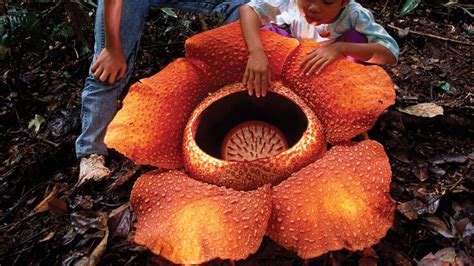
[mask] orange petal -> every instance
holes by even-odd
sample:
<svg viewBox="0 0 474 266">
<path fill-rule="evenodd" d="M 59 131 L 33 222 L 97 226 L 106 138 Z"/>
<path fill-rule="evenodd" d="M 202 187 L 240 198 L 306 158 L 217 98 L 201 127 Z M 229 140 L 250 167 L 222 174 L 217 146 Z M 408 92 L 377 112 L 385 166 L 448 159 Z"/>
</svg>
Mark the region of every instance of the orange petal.
<svg viewBox="0 0 474 266">
<path fill-rule="evenodd" d="M 299 256 L 306 259 L 316 257 L 326 252 L 345 248 L 349 250 L 359 250 L 377 243 L 386 233 L 393 223 L 395 205 L 389 194 L 389 188 L 391 177 L 391 172 L 388 158 L 380 144 L 374 141 L 368 140 L 355 144 L 348 144 L 344 146 L 335 146 L 321 159 L 297 172 L 279 185 L 273 188 L 273 208 L 268 230 L 268 235 L 282 246 L 297 252 Z"/>
<path fill-rule="evenodd" d="M 221 86 L 228 84 L 242 81 L 248 57 L 247 48 L 241 32 L 240 23 L 236 22 L 206 32 L 195 35 L 187 40 L 185 46 L 187 58 L 195 59 L 199 67 L 213 79 L 216 85 Z M 262 30 L 260 34 L 265 51 L 269 61 L 269 65 L 273 80 L 277 80 L 281 79 L 281 74 L 284 62 L 288 56 L 298 45 L 298 40 L 291 38 L 287 38 L 266 30 Z"/>
<path fill-rule="evenodd" d="M 202 183 L 186 176 L 183 172 L 175 171 L 160 173 L 154 172 L 143 174 L 136 182 L 132 190 L 131 203 L 137 215 L 136 234 L 133 240 L 138 244 L 148 247 L 151 251 L 164 257 L 174 263 L 185 264 L 196 264 L 205 262 L 215 258 L 236 260 L 243 259 L 256 252 L 264 236 L 271 210 L 271 190 L 269 185 L 262 187 L 255 191 L 249 192 L 236 191 Z"/>
<path fill-rule="evenodd" d="M 332 143 L 349 139 L 371 128 L 382 111 L 394 103 L 395 97 L 392 80 L 386 72 L 379 66 L 366 66 L 347 60 L 340 60 L 331 65 L 324 71 L 318 75 L 314 74 L 307 76 L 302 72 L 299 65 L 308 52 L 320 46 L 320 45 L 311 41 L 303 41 L 288 60 L 283 69 L 284 75 L 283 79 L 284 83 L 306 101 L 320 119 L 325 127 L 328 141 Z"/>
<path fill-rule="evenodd" d="M 133 85 L 123 102 L 123 106 L 109 126 L 105 140 L 108 147 L 114 148 L 138 164 L 147 164 L 169 169 L 181 167 L 183 165 L 181 149 L 183 133 L 187 120 L 193 109 L 212 89 L 202 72 L 187 60 L 182 58 L 173 62 L 158 73 Z"/>
</svg>

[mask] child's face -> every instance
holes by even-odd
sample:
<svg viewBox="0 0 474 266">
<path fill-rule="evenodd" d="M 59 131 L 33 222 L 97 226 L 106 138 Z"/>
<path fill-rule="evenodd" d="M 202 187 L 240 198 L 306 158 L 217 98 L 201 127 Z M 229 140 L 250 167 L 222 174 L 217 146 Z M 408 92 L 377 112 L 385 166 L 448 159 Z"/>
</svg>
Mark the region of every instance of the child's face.
<svg viewBox="0 0 474 266">
<path fill-rule="evenodd" d="M 338 17 L 341 11 L 350 0 L 297 0 L 300 11 L 305 17 L 306 21 L 310 24 L 313 25 L 328 24 L 334 22 Z"/>
</svg>

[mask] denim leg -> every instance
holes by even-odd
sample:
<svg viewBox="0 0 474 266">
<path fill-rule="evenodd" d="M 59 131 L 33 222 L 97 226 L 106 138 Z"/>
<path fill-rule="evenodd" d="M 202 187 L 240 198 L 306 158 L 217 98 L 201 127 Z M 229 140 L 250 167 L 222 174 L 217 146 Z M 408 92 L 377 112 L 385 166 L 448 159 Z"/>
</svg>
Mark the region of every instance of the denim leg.
<svg viewBox="0 0 474 266">
<path fill-rule="evenodd" d="M 139 43 L 144 23 L 150 7 L 150 0 L 124 0 L 122 6 L 121 27 L 121 37 L 122 47 L 127 63 L 127 69 L 123 79 L 113 84 L 104 83 L 95 78 L 90 70 L 82 93 L 82 106 L 81 110 L 82 132 L 76 141 L 76 156 L 79 158 L 87 156 L 91 154 L 98 154 L 107 155 L 107 149 L 104 143 L 104 139 L 107 127 L 113 118 L 117 110 L 118 104 L 118 99 L 123 89 L 128 83 L 134 67 Z M 104 9 L 103 0 L 99 0 L 95 24 L 95 34 L 94 55 L 93 64 L 99 55 L 105 44 L 104 15 Z"/>
<path fill-rule="evenodd" d="M 225 24 L 232 22 L 239 19 L 239 7 L 244 4 L 250 1 L 248 0 L 207 0 L 203 1 L 199 0 L 149 0 L 154 5 L 158 5 L 162 7 L 167 7 L 179 9 L 188 12 L 202 14 L 206 16 L 211 16 L 219 14 L 223 14 L 225 18 L 224 23 Z"/>
</svg>

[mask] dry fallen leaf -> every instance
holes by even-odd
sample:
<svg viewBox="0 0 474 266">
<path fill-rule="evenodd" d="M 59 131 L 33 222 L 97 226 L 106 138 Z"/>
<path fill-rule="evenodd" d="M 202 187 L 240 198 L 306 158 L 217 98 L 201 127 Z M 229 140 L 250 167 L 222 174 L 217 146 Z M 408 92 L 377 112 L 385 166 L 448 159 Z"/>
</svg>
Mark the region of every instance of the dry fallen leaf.
<svg viewBox="0 0 474 266">
<path fill-rule="evenodd" d="M 437 165 L 449 163 L 457 163 L 461 164 L 466 162 L 468 159 L 468 155 L 457 154 L 453 155 L 448 155 L 444 154 L 446 155 L 439 155 L 429 159 L 430 163 L 434 164 L 432 165 Z"/>
<path fill-rule="evenodd" d="M 107 214 L 103 213 L 98 213 L 97 222 L 99 223 L 99 227 L 96 228 L 102 231 L 103 229 L 103 236 L 101 240 L 98 245 L 97 245 L 89 256 L 85 256 L 83 257 L 79 260 L 74 263 L 74 265 L 79 266 L 92 266 L 97 265 L 97 264 L 101 259 L 107 247 L 109 232 L 109 230 L 107 226 L 108 216 Z"/>
<path fill-rule="evenodd" d="M 405 113 L 416 116 L 423 117 L 430 117 L 428 118 L 434 117 L 439 115 L 443 115 L 444 112 L 443 107 L 438 105 L 434 103 L 421 103 L 419 104 L 413 105 L 405 107 L 401 108 L 403 107 L 398 108 L 399 111 Z"/>
<path fill-rule="evenodd" d="M 359 261 L 359 266 L 377 266 L 378 262 L 380 259 L 375 250 L 369 247 L 370 248 L 365 248 L 362 253 L 363 256 L 362 257 Z"/>
<path fill-rule="evenodd" d="M 65 201 L 61 199 L 55 198 L 50 201 L 49 200 L 48 206 L 50 213 L 52 213 L 59 216 L 65 215 L 67 213 L 67 209 L 68 207 Z"/>
<path fill-rule="evenodd" d="M 447 247 L 438 251 L 434 254 L 430 253 L 423 258 L 418 262 L 418 266 L 439 266 L 450 265 L 455 266 L 472 265 L 473 262 L 472 259 L 467 256 L 462 252 L 456 253 L 455 249 L 451 247 Z"/>
<path fill-rule="evenodd" d="M 33 209 L 34 212 L 39 213 L 44 212 L 49 210 L 49 204 L 52 200 L 57 198 L 58 187 L 56 184 L 47 196 Z"/>
<path fill-rule="evenodd" d="M 472 223 L 468 223 L 464 229 L 463 234 L 462 232 L 462 237 L 465 238 L 472 237 L 474 234 L 474 225 Z"/>
<path fill-rule="evenodd" d="M 55 233 L 53 230 L 52 232 L 51 232 L 45 237 L 39 241 L 40 243 L 43 242 L 47 241 L 54 237 Z"/>
<path fill-rule="evenodd" d="M 405 29 L 399 29 L 398 32 L 399 37 L 403 39 L 404 38 L 409 34 L 410 30 L 410 28 L 408 27 L 403 28 Z"/>
<path fill-rule="evenodd" d="M 129 233 L 131 226 L 131 220 L 130 203 L 128 202 L 115 209 L 109 214 L 108 219 L 108 225 L 111 237 L 118 236 L 122 237 L 126 237 Z"/>
<path fill-rule="evenodd" d="M 410 220 L 413 220 L 417 219 L 419 215 L 426 214 L 428 213 L 431 214 L 435 213 L 439 206 L 441 196 L 433 196 L 428 202 L 424 202 L 418 199 L 414 199 L 400 204 L 397 206 L 397 210 L 406 217 Z"/>
<path fill-rule="evenodd" d="M 140 166 L 135 166 L 129 171 L 115 180 L 113 184 L 110 185 L 108 189 L 109 191 L 114 189 L 117 187 L 122 185 L 132 178 L 135 174 L 140 168 Z"/>
<path fill-rule="evenodd" d="M 34 128 L 34 132 L 37 134 L 41 126 L 45 121 L 45 120 L 41 115 L 35 114 L 35 117 L 29 121 L 28 126 L 29 129 Z"/>
<path fill-rule="evenodd" d="M 430 229 L 446 238 L 454 238 L 455 236 L 453 232 L 448 227 L 444 221 L 443 221 L 439 218 L 433 215 L 427 215 L 424 219 L 427 223 L 427 225 Z"/>
</svg>

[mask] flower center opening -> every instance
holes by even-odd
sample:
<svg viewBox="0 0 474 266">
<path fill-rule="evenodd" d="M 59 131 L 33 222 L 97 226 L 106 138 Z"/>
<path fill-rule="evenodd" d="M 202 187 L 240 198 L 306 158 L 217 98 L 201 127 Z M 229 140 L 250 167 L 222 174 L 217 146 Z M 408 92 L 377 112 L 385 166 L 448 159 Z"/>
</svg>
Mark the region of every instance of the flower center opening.
<svg viewBox="0 0 474 266">
<path fill-rule="evenodd" d="M 301 138 L 307 127 L 308 121 L 304 113 L 298 105 L 281 95 L 271 92 L 265 97 L 258 98 L 249 96 L 246 91 L 239 91 L 226 96 L 209 105 L 201 114 L 195 136 L 196 144 L 206 153 L 216 158 L 232 161 L 249 161 L 273 156 L 290 148 Z"/>
</svg>

